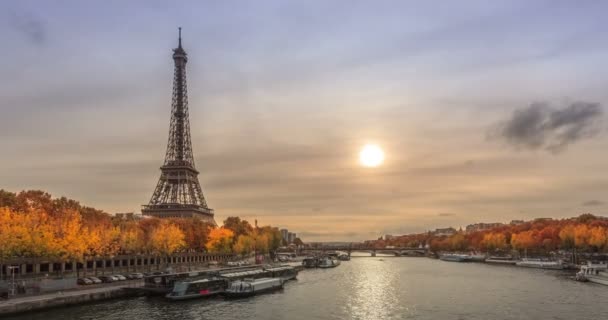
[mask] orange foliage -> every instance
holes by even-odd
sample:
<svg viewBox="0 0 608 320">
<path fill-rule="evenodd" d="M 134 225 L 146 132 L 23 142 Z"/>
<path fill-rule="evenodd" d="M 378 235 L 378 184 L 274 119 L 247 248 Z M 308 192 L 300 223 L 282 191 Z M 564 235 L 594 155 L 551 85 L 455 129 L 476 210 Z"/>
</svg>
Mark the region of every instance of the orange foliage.
<svg viewBox="0 0 608 320">
<path fill-rule="evenodd" d="M 40 191 L 23 191 L 17 194 L 0 190 L 0 259 L 45 257 L 76 261 L 81 261 L 88 256 L 111 256 L 123 254 L 153 253 L 167 255 L 181 250 L 200 251 L 206 250 L 225 253 L 231 253 L 236 240 L 233 231 L 228 228 L 218 228 L 196 219 L 160 219 L 147 217 L 142 219 L 136 219 L 132 216 L 122 219 L 114 218 L 105 212 L 80 205 L 77 201 L 71 200 L 64 197 L 54 199 L 47 193 Z M 237 217 L 229 217 L 226 221 L 228 227 L 235 229 L 244 237 L 238 248 L 241 253 L 246 253 L 252 245 L 253 238 L 259 251 L 266 252 L 277 249 L 281 242 L 281 235 L 277 228 L 266 226 L 254 230 L 248 222 Z"/>
<path fill-rule="evenodd" d="M 224 253 L 228 253 L 232 251 L 232 246 L 234 234 L 232 230 L 222 227 L 211 230 L 209 234 L 209 239 L 206 245 L 207 250 L 211 252 Z"/>
<path fill-rule="evenodd" d="M 366 245 L 382 248 L 386 246 L 405 247 L 411 247 L 423 245 L 429 245 L 432 251 L 459 251 L 470 250 L 483 251 L 506 250 L 529 250 L 543 252 L 549 252 L 557 250 L 571 250 L 575 248 L 579 251 L 591 251 L 595 252 L 608 251 L 608 219 L 587 214 L 578 217 L 560 220 L 546 219 L 538 219 L 516 225 L 504 225 L 491 229 L 463 234 L 459 232 L 451 236 L 434 236 L 431 232 L 399 236 L 388 239 L 382 239 L 366 241 Z"/>
</svg>

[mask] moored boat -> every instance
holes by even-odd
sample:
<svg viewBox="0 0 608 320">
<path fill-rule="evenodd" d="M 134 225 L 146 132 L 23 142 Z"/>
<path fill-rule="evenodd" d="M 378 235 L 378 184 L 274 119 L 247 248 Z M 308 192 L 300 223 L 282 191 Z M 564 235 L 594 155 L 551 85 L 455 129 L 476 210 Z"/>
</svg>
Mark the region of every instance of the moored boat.
<svg viewBox="0 0 608 320">
<path fill-rule="evenodd" d="M 251 279 L 239 280 L 231 282 L 230 286 L 222 293 L 226 298 L 241 298 L 248 297 L 263 293 L 275 291 L 283 288 L 283 281 L 279 278 L 262 278 L 258 279 Z"/>
<path fill-rule="evenodd" d="M 596 264 L 590 262 L 586 265 L 581 266 L 580 271 L 576 275 L 575 279 L 579 281 L 587 281 L 605 285 L 608 285 L 608 265 L 604 263 Z"/>
<path fill-rule="evenodd" d="M 344 261 L 350 261 L 350 256 L 347 254 L 340 254 L 338 257 L 339 260 Z"/>
<path fill-rule="evenodd" d="M 212 278 L 195 280 L 193 281 L 176 282 L 172 291 L 168 294 L 165 297 L 171 300 L 183 300 L 197 298 L 208 297 L 222 293 L 228 287 L 228 283 L 227 279 L 214 277 Z"/>
<path fill-rule="evenodd" d="M 339 264 L 340 266 L 340 260 L 332 257 L 327 256 L 329 257 L 324 257 L 320 259 L 319 258 L 319 262 L 317 266 L 319 268 L 333 268 L 338 266 Z"/>
<path fill-rule="evenodd" d="M 269 276 L 273 278 L 279 278 L 284 282 L 289 280 L 296 279 L 298 273 L 297 269 L 291 266 L 280 266 L 276 267 L 266 268 L 265 270 L 270 273 Z"/>
<path fill-rule="evenodd" d="M 517 261 L 512 259 L 512 257 L 507 257 L 491 256 L 485 260 L 486 263 L 495 264 L 515 265 L 517 262 Z"/>
<path fill-rule="evenodd" d="M 536 259 L 527 259 L 525 258 L 520 261 L 516 262 L 516 266 L 523 267 L 533 268 L 548 269 L 557 270 L 561 270 L 565 269 L 565 265 L 560 261 L 552 261 Z"/>
<path fill-rule="evenodd" d="M 305 268 L 316 268 L 319 262 L 319 259 L 315 257 L 307 257 L 303 259 L 302 264 Z"/>
<path fill-rule="evenodd" d="M 457 262 L 471 262 L 473 258 L 469 255 L 463 254 L 459 254 L 447 253 L 445 254 L 441 254 L 439 258 L 444 261 Z"/>
</svg>

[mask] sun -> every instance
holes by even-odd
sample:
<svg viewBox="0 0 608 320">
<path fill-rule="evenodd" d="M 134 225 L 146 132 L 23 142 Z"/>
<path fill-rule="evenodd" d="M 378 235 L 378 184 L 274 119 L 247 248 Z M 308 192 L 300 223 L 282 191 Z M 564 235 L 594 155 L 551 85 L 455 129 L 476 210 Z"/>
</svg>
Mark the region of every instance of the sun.
<svg viewBox="0 0 608 320">
<path fill-rule="evenodd" d="M 359 154 L 359 160 L 361 165 L 367 167 L 376 167 L 382 164 L 384 160 L 384 153 L 382 149 L 378 145 L 372 144 L 366 144 L 361 150 Z"/>
</svg>

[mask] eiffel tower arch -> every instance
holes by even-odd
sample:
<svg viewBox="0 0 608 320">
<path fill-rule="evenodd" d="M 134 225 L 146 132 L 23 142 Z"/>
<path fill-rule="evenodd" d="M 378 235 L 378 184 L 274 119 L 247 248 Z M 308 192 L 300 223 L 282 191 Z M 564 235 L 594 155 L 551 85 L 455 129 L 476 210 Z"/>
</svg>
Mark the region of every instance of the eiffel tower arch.
<svg viewBox="0 0 608 320">
<path fill-rule="evenodd" d="M 181 28 L 179 28 L 179 43 L 177 48 L 173 49 L 174 71 L 172 104 L 169 137 L 164 164 L 160 167 L 161 175 L 149 203 L 142 206 L 142 214 L 162 218 L 175 217 L 196 218 L 215 225 L 214 211 L 207 206 L 198 178 L 198 172 L 195 167 L 191 141 L 187 94 L 186 71 L 187 55 L 182 46 L 181 35 Z"/>
</svg>

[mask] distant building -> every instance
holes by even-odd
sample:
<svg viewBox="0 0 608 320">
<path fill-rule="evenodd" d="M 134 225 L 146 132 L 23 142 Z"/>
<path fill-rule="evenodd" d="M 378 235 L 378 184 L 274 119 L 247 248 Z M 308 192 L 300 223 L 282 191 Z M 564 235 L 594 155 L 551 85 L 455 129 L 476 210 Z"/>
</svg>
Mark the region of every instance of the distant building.
<svg viewBox="0 0 608 320">
<path fill-rule="evenodd" d="M 388 234 L 384 236 L 384 240 L 389 240 L 394 238 L 394 236 Z"/>
<path fill-rule="evenodd" d="M 472 224 L 467 226 L 465 230 L 468 233 L 487 230 L 502 226 L 505 224 L 501 223 L 475 223 L 477 224 Z"/>
<path fill-rule="evenodd" d="M 293 243 L 296 237 L 296 234 L 291 232 L 288 232 L 288 243 L 291 244 Z"/>
<path fill-rule="evenodd" d="M 280 232 L 284 241 L 288 243 L 289 242 L 288 235 L 288 230 L 286 229 L 281 229 Z"/>
<path fill-rule="evenodd" d="M 525 223 L 525 221 L 523 220 L 512 220 L 509 224 L 513 226 L 515 225 L 519 225 Z"/>
<path fill-rule="evenodd" d="M 440 228 L 436 229 L 433 233 L 433 235 L 438 236 L 449 236 L 453 235 L 457 233 L 456 229 L 455 229 L 451 227 L 447 228 Z"/>
<path fill-rule="evenodd" d="M 138 220 L 143 218 L 144 217 L 140 214 L 136 214 L 132 212 L 127 212 L 129 213 L 115 213 L 114 216 L 115 219 L 124 220 Z"/>
</svg>

